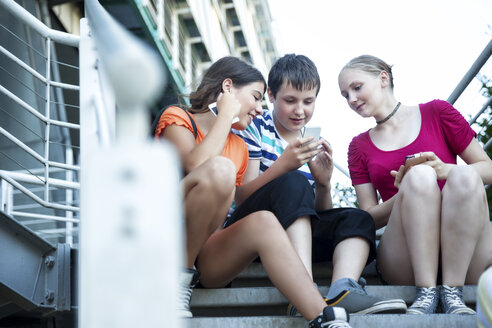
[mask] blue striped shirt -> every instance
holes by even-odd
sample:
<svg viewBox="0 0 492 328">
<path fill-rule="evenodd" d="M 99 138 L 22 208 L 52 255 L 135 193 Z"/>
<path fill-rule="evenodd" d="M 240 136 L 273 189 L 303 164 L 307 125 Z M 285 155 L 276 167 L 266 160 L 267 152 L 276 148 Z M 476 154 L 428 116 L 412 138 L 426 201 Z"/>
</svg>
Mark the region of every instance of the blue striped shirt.
<svg viewBox="0 0 492 328">
<path fill-rule="evenodd" d="M 265 110 L 263 116 L 256 116 L 246 130 L 233 130 L 234 133 L 242 137 L 246 141 L 250 159 L 260 159 L 260 174 L 266 171 L 283 152 L 289 143 L 280 136 L 275 126 L 273 116 L 271 110 Z M 300 167 L 297 171 L 305 175 L 314 188 L 314 180 L 306 163 Z"/>
</svg>

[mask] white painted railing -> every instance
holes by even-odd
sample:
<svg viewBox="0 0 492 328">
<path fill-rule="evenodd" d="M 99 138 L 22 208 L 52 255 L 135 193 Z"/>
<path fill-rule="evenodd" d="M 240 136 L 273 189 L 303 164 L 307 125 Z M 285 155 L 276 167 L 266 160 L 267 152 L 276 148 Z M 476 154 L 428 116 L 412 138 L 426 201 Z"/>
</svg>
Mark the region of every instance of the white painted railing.
<svg viewBox="0 0 492 328">
<path fill-rule="evenodd" d="M 53 242 L 67 242 L 73 245 L 79 219 L 79 208 L 76 196 L 80 187 L 77 178 L 80 167 L 74 163 L 74 147 L 71 143 L 68 130 L 78 131 L 80 127 L 78 123 L 52 117 L 66 117 L 64 105 L 59 103 L 60 90 L 68 90 L 78 92 L 80 86 L 59 81 L 58 63 L 54 51 L 56 44 L 77 48 L 80 37 L 49 28 L 13 0 L 1 0 L 0 7 L 24 25 L 29 40 L 25 40 L 14 31 L 9 30 L 8 21 L 0 24 L 3 33 L 19 41 L 23 50 L 29 53 L 38 55 L 44 63 L 41 67 L 37 67 L 31 57 L 20 58 L 25 54 L 10 44 L 0 44 L 0 54 L 5 57 L 3 69 L 12 79 L 0 87 L 0 92 L 3 96 L 2 110 L 13 118 L 13 121 L 21 121 L 19 117 L 30 117 L 25 123 L 26 131 L 37 126 L 41 145 L 33 147 L 19 129 L 14 129 L 10 123 L 0 127 L 0 133 L 11 145 L 9 153 L 2 151 L 0 171 L 1 195 L 1 210 L 21 221 L 43 237 Z M 25 101 L 26 95 L 36 89 L 36 85 L 42 85 L 45 91 L 37 94 L 41 101 Z M 50 136 L 55 130 L 63 136 L 62 151 L 55 145 L 56 141 Z M 27 164 L 23 161 L 16 160 L 16 157 L 33 159 L 36 164 Z M 33 40 L 39 40 L 42 45 L 37 47 L 32 44 Z M 54 196 L 62 192 L 64 196 Z M 23 83 L 27 79 L 30 85 Z"/>
</svg>

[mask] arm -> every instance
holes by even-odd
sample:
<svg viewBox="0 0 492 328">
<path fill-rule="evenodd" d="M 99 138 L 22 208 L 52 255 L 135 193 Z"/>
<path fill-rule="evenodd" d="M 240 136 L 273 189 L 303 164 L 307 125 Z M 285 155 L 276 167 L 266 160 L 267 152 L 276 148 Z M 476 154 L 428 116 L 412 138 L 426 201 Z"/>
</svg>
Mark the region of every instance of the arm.
<svg viewBox="0 0 492 328">
<path fill-rule="evenodd" d="M 474 168 L 478 173 L 482 179 L 485 184 L 492 184 L 492 161 L 476 139 L 474 138 L 463 152 L 459 155 L 466 163 Z"/>
<path fill-rule="evenodd" d="M 384 227 L 387 223 L 393 207 L 396 197 L 396 195 L 384 202 L 379 204 L 378 203 L 377 193 L 372 183 L 363 183 L 365 184 L 356 185 L 355 188 L 357 198 L 361 209 L 367 211 L 373 218 L 377 229 Z"/>
<path fill-rule="evenodd" d="M 317 148 L 321 141 L 304 144 L 308 141 L 312 140 L 312 137 L 303 139 L 299 139 L 288 145 L 284 151 L 264 173 L 260 175 L 260 159 L 250 159 L 243 181 L 243 185 L 237 188 L 236 197 L 236 202 L 239 204 L 264 185 L 288 172 L 296 169 L 310 160 L 322 150 Z"/>
<path fill-rule="evenodd" d="M 163 136 L 174 144 L 179 152 L 184 169 L 186 174 L 190 172 L 207 160 L 214 156 L 218 156 L 222 153 L 227 137 L 230 132 L 232 119 L 239 112 L 240 104 L 236 98 L 229 92 L 224 92 L 217 99 L 219 113 L 208 133 L 203 140 L 197 145 L 192 132 L 183 126 L 171 125 L 165 128 L 163 132 Z"/>
</svg>

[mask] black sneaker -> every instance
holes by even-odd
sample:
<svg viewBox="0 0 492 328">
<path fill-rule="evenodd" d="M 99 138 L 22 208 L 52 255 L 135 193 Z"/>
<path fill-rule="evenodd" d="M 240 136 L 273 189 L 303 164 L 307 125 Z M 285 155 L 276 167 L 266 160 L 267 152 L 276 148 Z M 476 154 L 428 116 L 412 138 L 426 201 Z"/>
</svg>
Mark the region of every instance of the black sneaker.
<svg viewBox="0 0 492 328">
<path fill-rule="evenodd" d="M 191 318 L 192 314 L 190 310 L 190 305 L 192 293 L 192 290 L 198 282 L 200 276 L 198 271 L 194 269 L 185 268 L 180 275 L 180 288 L 178 298 L 179 296 L 178 303 L 178 311 L 180 317 L 186 317 Z"/>
<path fill-rule="evenodd" d="M 324 308 L 322 313 L 316 318 L 310 321 L 308 327 L 311 328 L 352 328 L 349 324 L 349 315 L 345 309 L 337 307 L 328 307 L 328 306 Z"/>
<path fill-rule="evenodd" d="M 365 289 L 366 284 L 365 279 L 360 278 L 358 284 L 354 279 L 349 279 L 352 286 L 350 289 L 342 291 L 339 295 L 331 299 L 324 298 L 328 306 L 344 307 L 350 314 L 365 314 L 386 313 L 401 314 L 406 313 L 407 309 L 406 303 L 401 299 L 386 299 L 368 294 Z"/>
<path fill-rule="evenodd" d="M 416 297 L 412 305 L 408 308 L 407 313 L 410 314 L 430 314 L 435 313 L 438 304 L 439 298 L 439 290 L 435 287 L 416 287 Z"/>
<path fill-rule="evenodd" d="M 477 313 L 470 308 L 465 305 L 464 300 L 462 295 L 463 287 L 451 287 L 444 284 L 441 288 L 441 305 L 443 313 L 450 314 L 460 314 L 473 315 Z"/>
</svg>

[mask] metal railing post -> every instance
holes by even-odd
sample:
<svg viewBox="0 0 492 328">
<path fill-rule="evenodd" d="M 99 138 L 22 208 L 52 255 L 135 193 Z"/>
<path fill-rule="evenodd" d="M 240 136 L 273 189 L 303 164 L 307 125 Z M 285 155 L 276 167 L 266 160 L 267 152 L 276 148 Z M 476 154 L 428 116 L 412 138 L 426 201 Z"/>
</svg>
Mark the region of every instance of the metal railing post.
<svg viewBox="0 0 492 328">
<path fill-rule="evenodd" d="M 157 144 L 148 140 L 149 121 L 148 104 L 155 99 L 162 90 L 165 75 L 160 58 L 152 50 L 136 39 L 114 21 L 96 0 L 85 0 L 86 18 L 81 20 L 80 68 L 81 72 L 81 135 L 93 139 L 93 133 L 84 132 L 86 122 L 96 118 L 106 104 L 98 98 L 95 91 L 86 88 L 97 88 L 100 82 L 94 72 L 96 67 L 102 81 L 106 75 L 112 90 L 116 107 L 116 137 L 113 143 L 104 148 L 97 144 L 92 148 L 87 149 L 87 140 L 82 144 L 80 252 L 79 271 L 79 282 L 79 328 L 117 327 L 121 328 L 146 327 L 181 327 L 182 323 L 178 318 L 177 309 L 178 276 L 184 257 L 182 224 L 183 220 L 181 192 L 179 186 L 180 173 L 178 155 L 168 143 Z"/>
</svg>

